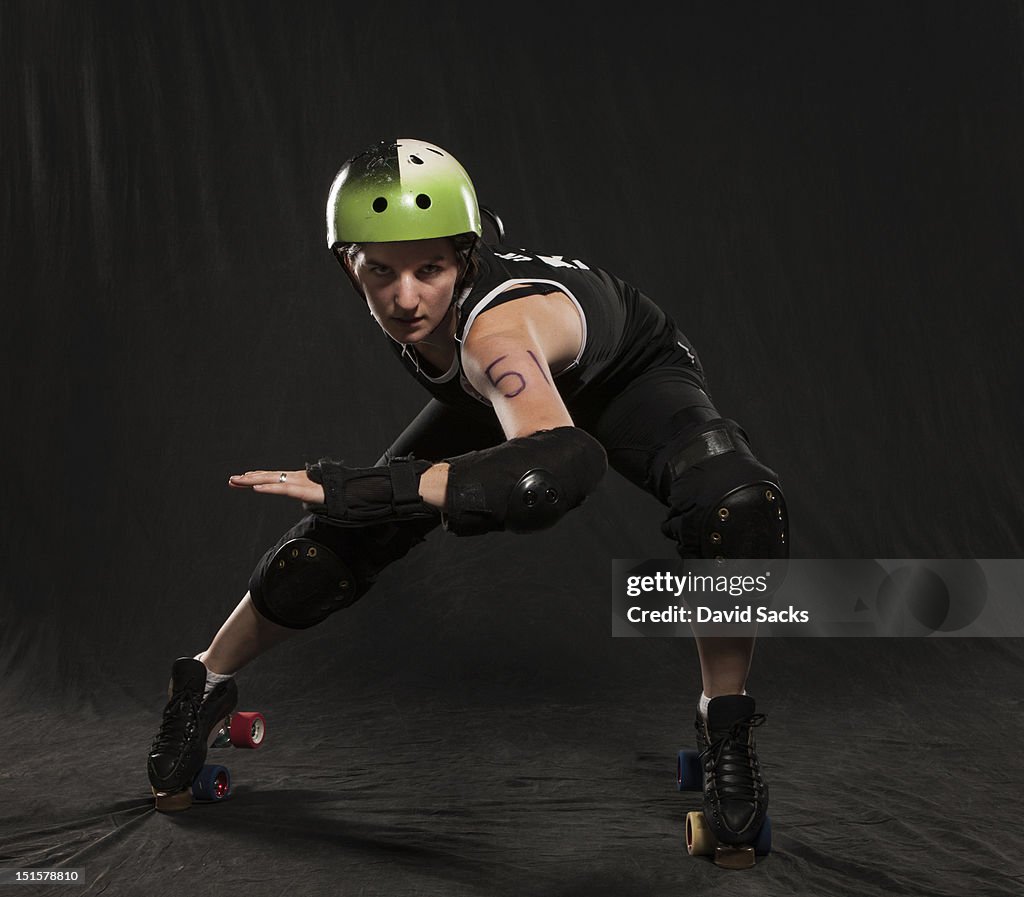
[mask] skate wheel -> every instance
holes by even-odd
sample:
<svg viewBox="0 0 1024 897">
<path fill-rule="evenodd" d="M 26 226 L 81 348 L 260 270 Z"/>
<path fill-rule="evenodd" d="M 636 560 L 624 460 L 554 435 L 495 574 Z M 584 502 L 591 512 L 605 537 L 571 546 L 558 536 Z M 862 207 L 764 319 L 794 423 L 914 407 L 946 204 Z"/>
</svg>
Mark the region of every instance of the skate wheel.
<svg viewBox="0 0 1024 897">
<path fill-rule="evenodd" d="M 771 850 L 771 822 L 770 817 L 766 817 L 756 839 L 752 843 L 753 848 L 757 856 L 765 856 L 769 854 Z"/>
<path fill-rule="evenodd" d="M 191 789 L 186 789 L 180 792 L 172 793 L 159 792 L 153 789 L 153 793 L 155 798 L 155 810 L 162 812 L 176 812 L 188 809 L 192 805 L 193 795 Z"/>
<path fill-rule="evenodd" d="M 196 801 L 219 801 L 229 797 L 231 786 L 230 775 L 226 767 L 216 765 L 205 765 L 192 783 L 192 795 Z"/>
<path fill-rule="evenodd" d="M 231 742 L 235 747 L 255 749 L 262 745 L 266 732 L 266 724 L 264 716 L 258 712 L 239 712 L 231 714 L 228 734 Z"/>
<path fill-rule="evenodd" d="M 677 787 L 679 791 L 703 791 L 703 772 L 697 751 L 689 750 L 679 750 L 677 764 Z"/>
<path fill-rule="evenodd" d="M 691 856 L 713 856 L 717 845 L 717 840 L 712 832 L 702 811 L 692 811 L 687 813 L 685 830 L 686 844 L 688 852 Z"/>
</svg>

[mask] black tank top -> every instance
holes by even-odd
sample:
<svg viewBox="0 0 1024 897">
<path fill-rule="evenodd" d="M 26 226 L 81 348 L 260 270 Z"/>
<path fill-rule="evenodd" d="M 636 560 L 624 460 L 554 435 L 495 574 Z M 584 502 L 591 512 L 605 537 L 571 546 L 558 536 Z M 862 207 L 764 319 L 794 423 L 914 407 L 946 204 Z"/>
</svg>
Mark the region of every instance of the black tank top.
<svg viewBox="0 0 1024 897">
<path fill-rule="evenodd" d="M 464 288 L 458 304 L 457 349 L 451 368 L 442 374 L 425 363 L 411 346 L 386 338 L 411 375 L 435 397 L 446 404 L 474 411 L 490 404 L 478 394 L 462 373 L 461 347 L 478 316 L 497 306 L 530 295 L 563 293 L 577 306 L 583 325 L 582 347 L 576 359 L 554 373 L 558 390 L 570 413 L 599 405 L 622 390 L 633 378 L 655 366 L 672 365 L 691 370 L 697 387 L 703 386 L 703 372 L 695 350 L 670 317 L 645 294 L 611 274 L 577 258 L 479 243 L 475 255 L 477 272 L 470 287 Z"/>
</svg>

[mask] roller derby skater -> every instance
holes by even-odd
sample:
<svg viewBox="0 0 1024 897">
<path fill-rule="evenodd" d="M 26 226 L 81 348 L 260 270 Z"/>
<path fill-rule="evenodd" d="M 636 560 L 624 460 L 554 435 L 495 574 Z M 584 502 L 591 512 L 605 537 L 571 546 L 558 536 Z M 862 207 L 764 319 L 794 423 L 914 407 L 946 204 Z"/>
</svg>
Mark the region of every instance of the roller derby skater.
<svg viewBox="0 0 1024 897">
<path fill-rule="evenodd" d="M 782 558 L 788 553 L 786 505 L 777 475 L 756 457 L 747 433 L 714 406 L 696 350 L 674 321 L 639 289 L 570 252 L 506 246 L 500 218 L 480 207 L 470 175 L 448 151 L 419 139 L 390 139 L 374 145 L 345 162 L 328 192 L 326 244 L 383 334 L 382 344 L 431 399 L 372 467 L 350 466 L 325 456 L 298 469 L 253 470 L 229 477 L 229 487 L 296 499 L 306 512 L 258 561 L 240 602 L 202 655 L 208 686 L 238 673 L 248 662 L 295 633 L 319 624 L 364 596 L 384 568 L 399 561 L 437 531 L 464 538 L 499 530 L 538 536 L 584 502 L 611 467 L 666 508 L 662 531 L 684 558 Z M 752 741 L 744 742 L 757 717 L 712 710 L 702 749 L 709 768 L 707 794 L 725 837 L 744 838 L 764 813 L 767 792 L 755 770 Z M 150 766 L 155 786 L 180 786 L 202 756 L 202 707 L 194 684 L 187 698 L 169 704 Z M 743 696 L 755 638 L 709 637 L 695 631 L 705 696 L 718 706 L 744 711 Z M 678 264 L 668 247 L 665 266 Z"/>
</svg>

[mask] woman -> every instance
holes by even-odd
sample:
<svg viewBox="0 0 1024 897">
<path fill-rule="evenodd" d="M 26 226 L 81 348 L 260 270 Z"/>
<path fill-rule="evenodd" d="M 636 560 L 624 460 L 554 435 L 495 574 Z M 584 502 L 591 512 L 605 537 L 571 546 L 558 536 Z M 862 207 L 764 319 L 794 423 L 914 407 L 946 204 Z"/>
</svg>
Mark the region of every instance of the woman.
<svg viewBox="0 0 1024 897">
<path fill-rule="evenodd" d="M 233 674 L 269 647 L 358 600 L 386 565 L 399 559 L 438 525 L 460 536 L 504 529 L 524 533 L 545 529 L 583 501 L 599 482 L 608 464 L 669 508 L 662 528 L 684 557 L 778 558 L 787 555 L 787 518 L 777 476 L 753 456 L 745 433 L 711 404 L 696 351 L 667 315 L 637 289 L 582 260 L 485 244 L 475 190 L 463 167 L 445 150 L 419 140 L 383 141 L 348 161 L 334 180 L 327 205 L 328 244 L 405 367 L 434 397 L 373 468 L 352 470 L 326 458 L 301 470 L 252 471 L 229 478 L 231 487 L 300 499 L 309 513 L 264 555 L 250 579 L 248 592 L 204 653 L 174 663 L 170 701 L 149 759 L 150 778 L 161 808 L 172 808 L 202 764 L 209 732 L 237 703 Z M 766 813 L 767 796 L 754 749 L 752 729 L 764 719 L 744 690 L 754 638 L 701 637 L 696 633 L 704 688 L 697 714 L 698 745 L 706 754 L 705 813 L 720 842 L 739 845 L 754 840 Z"/>
</svg>

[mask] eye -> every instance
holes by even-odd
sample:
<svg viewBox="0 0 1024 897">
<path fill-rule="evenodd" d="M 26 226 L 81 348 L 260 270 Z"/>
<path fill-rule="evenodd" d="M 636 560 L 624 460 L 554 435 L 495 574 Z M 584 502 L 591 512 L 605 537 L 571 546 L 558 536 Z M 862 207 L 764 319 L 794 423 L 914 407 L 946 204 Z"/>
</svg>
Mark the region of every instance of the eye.
<svg viewBox="0 0 1024 897">
<path fill-rule="evenodd" d="M 386 266 L 378 265 L 371 265 L 370 268 L 371 273 L 377 276 L 386 276 L 390 273 L 390 269 Z"/>
<path fill-rule="evenodd" d="M 421 270 L 425 275 L 430 276 L 436 274 L 442 270 L 441 266 L 434 264 L 429 264 L 424 266 Z"/>
</svg>

